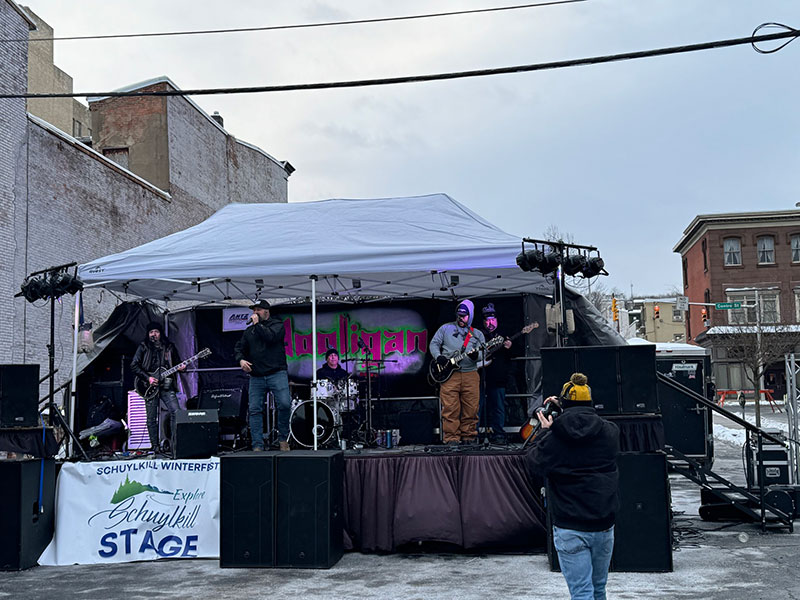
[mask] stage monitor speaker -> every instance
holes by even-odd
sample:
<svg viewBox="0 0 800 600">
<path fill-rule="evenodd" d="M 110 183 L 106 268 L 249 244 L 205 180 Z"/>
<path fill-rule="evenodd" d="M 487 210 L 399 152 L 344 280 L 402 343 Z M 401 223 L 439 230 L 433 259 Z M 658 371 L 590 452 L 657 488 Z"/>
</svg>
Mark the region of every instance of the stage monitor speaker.
<svg viewBox="0 0 800 600">
<path fill-rule="evenodd" d="M 275 468 L 277 452 L 242 452 L 220 456 L 220 503 L 221 507 L 220 530 L 220 567 L 275 567 L 274 541 L 275 537 Z"/>
<path fill-rule="evenodd" d="M 611 570 L 619 572 L 668 572 L 673 571 L 670 496 L 666 458 L 664 453 L 621 453 L 618 459 L 620 508 L 617 515 L 614 553 L 612 557 Z"/>
<path fill-rule="evenodd" d="M 220 418 L 236 418 L 242 416 L 242 392 L 241 388 L 232 388 L 228 389 L 211 389 L 202 391 L 199 400 L 198 408 L 203 409 L 217 409 Z"/>
<path fill-rule="evenodd" d="M 19 570 L 36 566 L 39 557 L 52 538 L 54 530 L 55 494 L 55 461 L 51 459 L 38 460 L 0 460 L 0 488 L 4 490 L 0 500 L 0 570 Z M 43 468 L 41 507 L 39 503 L 39 494 L 40 472 Z"/>
<path fill-rule="evenodd" d="M 218 411 L 214 409 L 196 409 L 194 410 L 178 410 L 176 417 L 176 422 L 174 458 L 207 458 L 217 453 L 219 433 Z"/>
<path fill-rule="evenodd" d="M 5 364 L 0 366 L 0 427 L 6 428 L 17 427 L 34 427 L 39 425 L 38 418 L 38 404 L 39 376 L 40 368 L 38 364 Z"/>
<path fill-rule="evenodd" d="M 299 568 L 330 568 L 339 561 L 343 553 L 343 493 L 344 459 L 340 451 L 321 450 L 284 452 L 277 456 L 276 483 L 277 496 L 276 517 L 276 566 Z"/>
</svg>

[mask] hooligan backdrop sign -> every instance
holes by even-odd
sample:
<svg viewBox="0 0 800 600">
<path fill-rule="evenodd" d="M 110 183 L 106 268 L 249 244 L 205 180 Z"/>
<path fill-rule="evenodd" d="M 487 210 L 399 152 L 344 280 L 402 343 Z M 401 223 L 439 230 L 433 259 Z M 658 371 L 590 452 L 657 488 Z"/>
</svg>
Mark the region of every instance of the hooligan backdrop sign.
<svg viewBox="0 0 800 600">
<path fill-rule="evenodd" d="M 219 458 L 201 460 L 137 460 L 113 462 L 64 463 L 59 475 L 56 500 L 56 531 L 53 539 L 40 558 L 38 563 L 46 565 L 90 564 L 177 558 L 219 557 Z"/>
</svg>

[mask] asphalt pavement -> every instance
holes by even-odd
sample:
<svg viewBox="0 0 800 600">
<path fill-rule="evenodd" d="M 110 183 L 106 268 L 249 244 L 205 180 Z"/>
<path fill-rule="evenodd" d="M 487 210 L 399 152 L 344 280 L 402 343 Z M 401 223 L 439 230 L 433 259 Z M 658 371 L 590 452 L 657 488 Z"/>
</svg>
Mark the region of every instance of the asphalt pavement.
<svg viewBox="0 0 800 600">
<path fill-rule="evenodd" d="M 172 560 L 121 564 L 54 567 L 37 567 L 21 572 L 0 573 L 0 598 L 29 599 L 92 599 L 225 598 L 248 599 L 275 597 L 285 598 L 410 599 L 451 598 L 461 600 L 484 600 L 500 598 L 569 598 L 562 574 L 549 571 L 546 555 L 493 555 L 415 554 L 375 555 L 348 553 L 330 570 L 220 569 L 216 559 Z M 676 541 L 673 573 L 610 573 L 607 598 L 636 600 L 656 598 L 724 600 L 753 600 L 800 599 L 800 533 L 762 532 L 756 523 L 706 523 L 697 516 L 700 500 L 699 487 L 677 475 L 670 475 L 673 514 L 673 535 Z M 715 427 L 716 449 L 715 471 L 741 481 L 741 450 L 726 433 L 729 424 L 719 422 Z M 770 415 L 770 419 L 781 420 L 781 415 Z"/>
</svg>

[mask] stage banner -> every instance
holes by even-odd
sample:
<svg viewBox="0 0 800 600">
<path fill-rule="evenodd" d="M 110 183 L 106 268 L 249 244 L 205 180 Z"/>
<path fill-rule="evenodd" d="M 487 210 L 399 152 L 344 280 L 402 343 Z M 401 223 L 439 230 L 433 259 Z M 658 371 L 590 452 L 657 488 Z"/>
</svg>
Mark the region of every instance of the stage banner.
<svg viewBox="0 0 800 600">
<path fill-rule="evenodd" d="M 201 460 L 135 460 L 114 462 L 64 463 L 59 474 L 56 499 L 55 536 L 38 561 L 40 565 L 94 564 L 152 560 L 163 558 L 219 557 L 219 458 Z"/>
<path fill-rule="evenodd" d="M 224 308 L 222 311 L 222 331 L 224 332 L 246 330 L 250 317 L 253 313 L 253 311 L 246 307 L 241 308 Z"/>
</svg>

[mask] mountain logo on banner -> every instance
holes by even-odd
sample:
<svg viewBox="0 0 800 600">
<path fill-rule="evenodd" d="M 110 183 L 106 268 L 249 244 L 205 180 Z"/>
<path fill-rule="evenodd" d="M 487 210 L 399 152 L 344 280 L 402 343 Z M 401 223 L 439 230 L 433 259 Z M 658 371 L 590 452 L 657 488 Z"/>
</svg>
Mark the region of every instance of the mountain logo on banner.
<svg viewBox="0 0 800 600">
<path fill-rule="evenodd" d="M 126 475 L 125 481 L 121 484 L 112 497 L 110 501 L 113 504 L 117 504 L 129 498 L 144 492 L 153 492 L 163 494 L 173 494 L 173 492 L 161 490 L 153 486 L 141 483 L 135 480 L 131 481 Z"/>
</svg>

